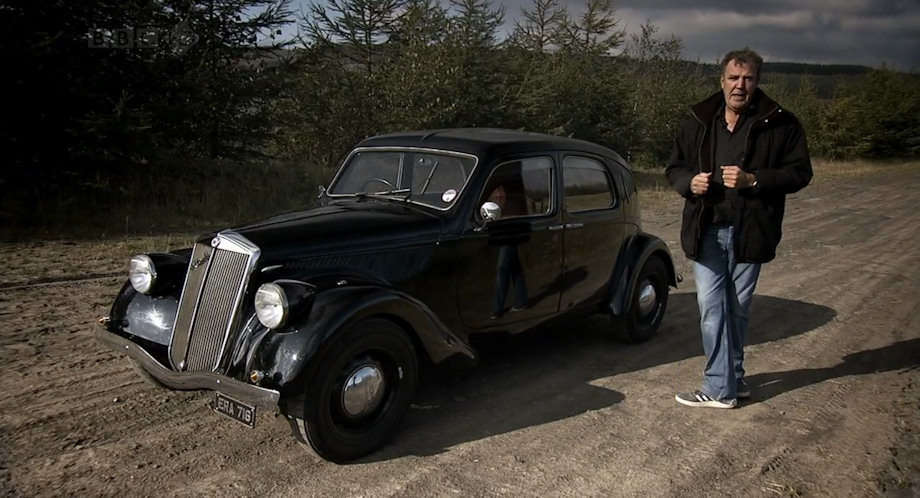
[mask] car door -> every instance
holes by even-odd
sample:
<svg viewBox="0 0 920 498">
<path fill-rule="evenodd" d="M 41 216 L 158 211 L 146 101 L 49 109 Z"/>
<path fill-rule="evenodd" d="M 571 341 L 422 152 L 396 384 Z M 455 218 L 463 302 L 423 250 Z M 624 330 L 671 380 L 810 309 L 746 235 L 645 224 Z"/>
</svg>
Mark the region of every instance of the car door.
<svg viewBox="0 0 920 498">
<path fill-rule="evenodd" d="M 458 282 L 458 305 L 461 318 L 465 325 L 475 329 L 512 323 L 553 314 L 558 311 L 562 265 L 563 234 L 560 213 L 555 201 L 556 179 L 554 158 L 547 155 L 512 160 L 496 165 L 477 199 L 473 221 L 464 234 L 465 255 Z M 503 212 L 499 219 L 484 224 L 478 209 L 487 200 L 499 204 Z"/>
<path fill-rule="evenodd" d="M 608 287 L 625 233 L 624 219 L 614 180 L 606 166 L 599 159 L 575 154 L 565 154 L 562 160 L 564 243 L 563 281 L 560 309 L 564 310 L 597 301 L 607 296 Z"/>
</svg>

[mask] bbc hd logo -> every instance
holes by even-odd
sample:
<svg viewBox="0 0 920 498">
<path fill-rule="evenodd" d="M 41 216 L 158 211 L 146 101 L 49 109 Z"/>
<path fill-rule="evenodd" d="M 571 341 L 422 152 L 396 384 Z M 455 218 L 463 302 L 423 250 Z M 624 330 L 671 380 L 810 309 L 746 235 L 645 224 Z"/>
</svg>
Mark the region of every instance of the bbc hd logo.
<svg viewBox="0 0 920 498">
<path fill-rule="evenodd" d="M 181 54 L 193 46 L 199 39 L 187 22 L 182 22 L 170 29 L 154 27 L 97 28 L 90 31 L 87 35 L 89 48 L 116 49 L 156 49 L 161 47 L 168 47 L 172 52 Z"/>
</svg>

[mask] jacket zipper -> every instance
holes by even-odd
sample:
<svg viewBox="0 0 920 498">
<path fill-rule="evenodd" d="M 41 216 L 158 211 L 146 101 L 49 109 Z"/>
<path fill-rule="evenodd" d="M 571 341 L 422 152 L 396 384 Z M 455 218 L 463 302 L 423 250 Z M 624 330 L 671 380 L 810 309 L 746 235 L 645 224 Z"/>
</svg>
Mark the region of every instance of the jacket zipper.
<svg viewBox="0 0 920 498">
<path fill-rule="evenodd" d="M 744 152 L 742 158 L 742 164 L 739 166 L 743 167 L 746 162 L 748 156 L 750 140 L 750 136 L 756 125 L 760 124 L 761 122 L 765 122 L 781 107 L 777 104 L 774 108 L 767 113 L 760 119 L 754 122 L 748 129 L 746 133 L 745 142 L 745 147 Z"/>
<path fill-rule="evenodd" d="M 781 107 L 778 104 L 768 112 L 761 118 L 751 124 L 746 133 L 744 144 L 745 148 L 743 152 L 740 168 L 745 171 L 745 167 L 749 152 L 749 149 L 751 134 L 757 125 L 767 122 L 772 115 Z M 734 236 L 733 239 L 733 249 L 737 258 L 740 253 L 740 247 L 741 236 Z M 739 212 L 734 223 L 737 235 L 740 235 L 741 231 L 741 224 L 743 221 L 742 213 Z"/>
<path fill-rule="evenodd" d="M 699 258 L 699 246 L 702 235 L 702 226 L 704 211 L 705 213 L 706 203 L 702 195 L 699 199 L 702 208 L 699 211 L 696 227 L 696 236 L 694 240 L 694 257 Z M 698 144 L 698 164 L 700 172 L 703 173 L 703 158 L 702 153 L 706 135 L 708 132 L 708 126 L 697 115 L 695 111 L 691 113 L 697 121 L 702 125 L 703 131 Z"/>
</svg>

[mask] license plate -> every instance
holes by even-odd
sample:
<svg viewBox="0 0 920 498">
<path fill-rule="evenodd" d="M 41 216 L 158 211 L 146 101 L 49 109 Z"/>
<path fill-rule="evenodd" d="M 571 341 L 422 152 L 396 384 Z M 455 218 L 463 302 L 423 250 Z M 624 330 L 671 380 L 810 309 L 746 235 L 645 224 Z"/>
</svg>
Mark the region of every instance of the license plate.
<svg viewBox="0 0 920 498">
<path fill-rule="evenodd" d="M 214 411 L 228 417 L 254 429 L 255 424 L 256 408 L 229 397 L 218 392 L 213 406 Z"/>
</svg>

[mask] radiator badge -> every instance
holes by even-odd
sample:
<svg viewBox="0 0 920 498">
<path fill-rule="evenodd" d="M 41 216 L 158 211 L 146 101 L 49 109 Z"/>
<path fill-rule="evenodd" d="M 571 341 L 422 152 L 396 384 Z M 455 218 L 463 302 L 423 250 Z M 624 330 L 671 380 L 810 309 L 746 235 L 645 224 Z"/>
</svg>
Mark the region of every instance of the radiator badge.
<svg viewBox="0 0 920 498">
<path fill-rule="evenodd" d="M 212 239 L 211 244 L 212 247 L 217 247 L 220 243 L 221 241 L 220 236 L 216 236 Z"/>
<path fill-rule="evenodd" d="M 199 260 L 195 261 L 193 261 L 192 265 L 192 269 L 198 268 L 199 267 L 205 263 L 206 263 L 209 258 L 210 254 L 211 253 L 204 253 Z"/>
</svg>

